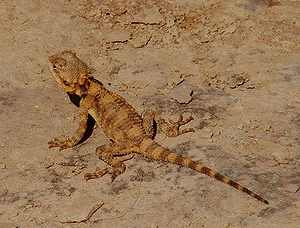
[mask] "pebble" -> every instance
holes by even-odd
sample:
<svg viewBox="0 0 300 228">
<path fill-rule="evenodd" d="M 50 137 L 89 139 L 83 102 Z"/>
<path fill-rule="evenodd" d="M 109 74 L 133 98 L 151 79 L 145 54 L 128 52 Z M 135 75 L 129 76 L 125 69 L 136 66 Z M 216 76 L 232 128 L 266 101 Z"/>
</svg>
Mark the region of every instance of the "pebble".
<svg viewBox="0 0 300 228">
<path fill-rule="evenodd" d="M 122 43 L 128 41 L 130 38 L 130 34 L 128 32 L 124 31 L 115 30 L 111 32 L 110 32 L 105 35 L 106 40 L 110 42 L 118 42 Z"/>
<path fill-rule="evenodd" d="M 297 191 L 300 187 L 299 185 L 293 184 L 287 184 L 285 188 L 285 190 L 292 193 L 296 193 Z"/>
<path fill-rule="evenodd" d="M 6 164 L 2 163 L 0 163 L 0 169 L 6 169 Z"/>
<path fill-rule="evenodd" d="M 135 48 L 142 48 L 146 46 L 149 42 L 151 39 L 151 35 L 149 34 L 140 34 L 139 36 L 135 37 L 130 40 L 131 45 Z"/>
<path fill-rule="evenodd" d="M 175 87 L 169 92 L 168 96 L 173 99 L 180 103 L 181 104 L 187 104 L 191 102 L 192 98 L 193 91 L 191 87 L 188 83 L 184 82 Z"/>
<path fill-rule="evenodd" d="M 135 23 L 139 23 L 152 25 L 156 25 L 160 24 L 163 19 L 162 15 L 160 14 L 159 9 L 158 7 L 153 7 L 148 9 L 146 8 L 138 14 L 134 16 L 134 20 L 131 22 Z"/>
</svg>

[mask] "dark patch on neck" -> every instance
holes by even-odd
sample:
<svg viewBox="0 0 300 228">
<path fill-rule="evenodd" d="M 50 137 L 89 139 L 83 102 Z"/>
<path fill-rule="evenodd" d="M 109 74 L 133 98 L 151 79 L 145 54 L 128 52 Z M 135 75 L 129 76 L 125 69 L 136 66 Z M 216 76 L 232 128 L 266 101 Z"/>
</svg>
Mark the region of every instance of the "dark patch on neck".
<svg viewBox="0 0 300 228">
<path fill-rule="evenodd" d="M 79 107 L 81 99 L 82 98 L 78 95 L 71 93 L 68 92 L 67 94 L 68 94 L 70 100 L 75 106 Z"/>
<path fill-rule="evenodd" d="M 80 144 L 87 140 L 92 134 L 93 132 L 94 127 L 96 123 L 96 122 L 93 117 L 89 114 L 88 116 L 87 123 L 87 128 L 84 134 L 84 135 L 81 140 L 80 140 L 78 144 Z M 76 94 L 72 93 L 67 93 L 71 102 L 76 106 L 78 107 L 80 106 L 80 102 L 82 98 L 82 97 Z"/>
</svg>

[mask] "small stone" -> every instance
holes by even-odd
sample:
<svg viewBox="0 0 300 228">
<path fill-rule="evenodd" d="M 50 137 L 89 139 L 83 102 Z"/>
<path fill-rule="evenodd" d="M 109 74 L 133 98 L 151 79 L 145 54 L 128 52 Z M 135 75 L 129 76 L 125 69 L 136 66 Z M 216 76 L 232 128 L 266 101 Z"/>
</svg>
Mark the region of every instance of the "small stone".
<svg viewBox="0 0 300 228">
<path fill-rule="evenodd" d="M 234 33 L 237 29 L 237 28 L 236 24 L 233 23 L 227 27 L 224 31 L 224 34 L 230 34 Z"/>
<path fill-rule="evenodd" d="M 169 89 L 172 88 L 174 88 L 182 83 L 188 83 L 186 82 L 185 82 L 187 78 L 194 76 L 191 74 L 178 74 L 179 71 L 177 70 L 175 70 L 175 74 L 176 73 L 172 78 L 170 82 L 168 82 L 168 85 Z"/>
<path fill-rule="evenodd" d="M 245 73 L 240 73 L 242 74 L 236 74 L 231 77 L 229 83 L 231 85 L 229 85 L 231 89 L 234 89 L 239 87 L 243 85 L 248 82 L 249 82 L 249 81 L 248 77 L 247 79 Z"/>
<path fill-rule="evenodd" d="M 6 169 L 6 164 L 2 163 L 0 163 L 0 169 Z"/>
<path fill-rule="evenodd" d="M 51 168 L 54 164 L 55 166 L 55 162 L 51 161 L 46 161 L 44 164 L 44 166 L 46 169 Z"/>
<path fill-rule="evenodd" d="M 264 129 L 264 131 L 269 132 L 272 130 L 272 126 L 271 125 L 267 125 Z"/>
<path fill-rule="evenodd" d="M 8 195 L 8 189 L 6 187 L 2 186 L 0 188 L 0 197 L 2 197 L 6 195 L 7 193 Z"/>
<path fill-rule="evenodd" d="M 20 198 L 27 198 L 29 194 L 30 193 L 24 192 L 19 192 L 18 195 Z"/>
<path fill-rule="evenodd" d="M 67 197 L 71 196 L 72 192 L 71 193 L 69 189 L 63 189 L 63 195 L 65 196 L 69 196 Z"/>
<path fill-rule="evenodd" d="M 140 34 L 136 37 L 133 37 L 130 41 L 130 42 L 134 48 L 142 48 L 146 46 L 149 42 L 151 39 L 151 35 L 149 34 Z"/>
<path fill-rule="evenodd" d="M 124 31 L 115 30 L 115 31 L 110 32 L 105 35 L 105 39 L 109 42 L 116 43 L 124 43 L 128 41 L 130 37 L 130 34 L 128 32 Z"/>
<path fill-rule="evenodd" d="M 274 150 L 271 155 L 272 155 L 272 156 L 275 160 L 277 163 L 284 164 L 288 164 L 290 159 L 290 155 L 288 151 L 285 151 L 285 148 L 283 146 L 276 144 L 276 150 L 274 147 Z"/>
<path fill-rule="evenodd" d="M 147 9 L 148 8 L 144 8 L 139 14 L 135 15 L 133 20 L 132 23 L 139 24 L 155 25 L 159 25 L 162 22 L 163 18 L 159 11 L 159 8 L 155 7 L 154 7 Z"/>
<path fill-rule="evenodd" d="M 243 130 L 244 129 L 244 125 L 242 124 L 240 124 L 236 127 L 240 130 Z"/>
<path fill-rule="evenodd" d="M 256 88 L 254 84 L 250 84 L 246 86 L 246 89 L 255 89 Z"/>
<path fill-rule="evenodd" d="M 174 88 L 169 92 L 168 96 L 175 100 L 181 104 L 186 104 L 190 103 L 192 99 L 193 91 L 191 87 L 188 83 L 184 82 Z"/>
<path fill-rule="evenodd" d="M 300 185 L 292 184 L 287 184 L 284 189 L 287 191 L 292 193 L 296 193 L 297 191 L 300 187 Z"/>
</svg>

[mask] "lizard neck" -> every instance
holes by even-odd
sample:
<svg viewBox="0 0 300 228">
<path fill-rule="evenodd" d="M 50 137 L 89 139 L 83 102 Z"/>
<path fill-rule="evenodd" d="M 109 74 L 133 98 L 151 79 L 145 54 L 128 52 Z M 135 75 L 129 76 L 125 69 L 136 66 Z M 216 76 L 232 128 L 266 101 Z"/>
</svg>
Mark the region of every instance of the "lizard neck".
<svg viewBox="0 0 300 228">
<path fill-rule="evenodd" d="M 101 97 L 110 92 L 109 91 L 109 90 L 105 88 L 103 84 L 99 81 L 96 79 L 92 77 L 89 77 L 86 81 L 84 85 L 84 89 L 80 91 L 84 94 L 85 92 L 84 90 L 85 88 L 87 92 L 86 93 L 90 95 L 95 96 Z"/>
<path fill-rule="evenodd" d="M 102 97 L 108 93 L 109 93 L 109 90 L 105 88 L 103 84 L 99 81 L 91 76 L 90 76 L 83 80 L 78 82 L 74 84 L 73 83 L 73 87 L 72 91 L 66 91 L 71 94 L 75 94 L 82 98 L 88 95 L 93 96 Z"/>
</svg>

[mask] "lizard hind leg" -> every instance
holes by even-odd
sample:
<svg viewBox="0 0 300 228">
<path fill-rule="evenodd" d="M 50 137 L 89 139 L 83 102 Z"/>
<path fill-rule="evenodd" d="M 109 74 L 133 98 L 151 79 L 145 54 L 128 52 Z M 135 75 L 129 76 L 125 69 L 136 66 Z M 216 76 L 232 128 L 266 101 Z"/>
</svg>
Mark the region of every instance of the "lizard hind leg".
<svg viewBox="0 0 300 228">
<path fill-rule="evenodd" d="M 87 180 L 99 178 L 107 174 L 111 174 L 111 177 L 112 183 L 116 177 L 121 174 L 125 172 L 126 168 L 124 161 L 133 158 L 133 156 L 132 156 L 128 159 L 122 159 L 119 157 L 131 154 L 135 151 L 135 148 L 131 147 L 118 145 L 114 144 L 110 144 L 108 145 L 104 145 L 100 146 L 96 149 L 96 153 L 99 158 L 100 159 L 107 163 L 110 167 L 107 167 L 103 169 L 97 168 L 95 172 L 91 173 L 87 173 L 84 175 L 84 179 Z"/>
</svg>

